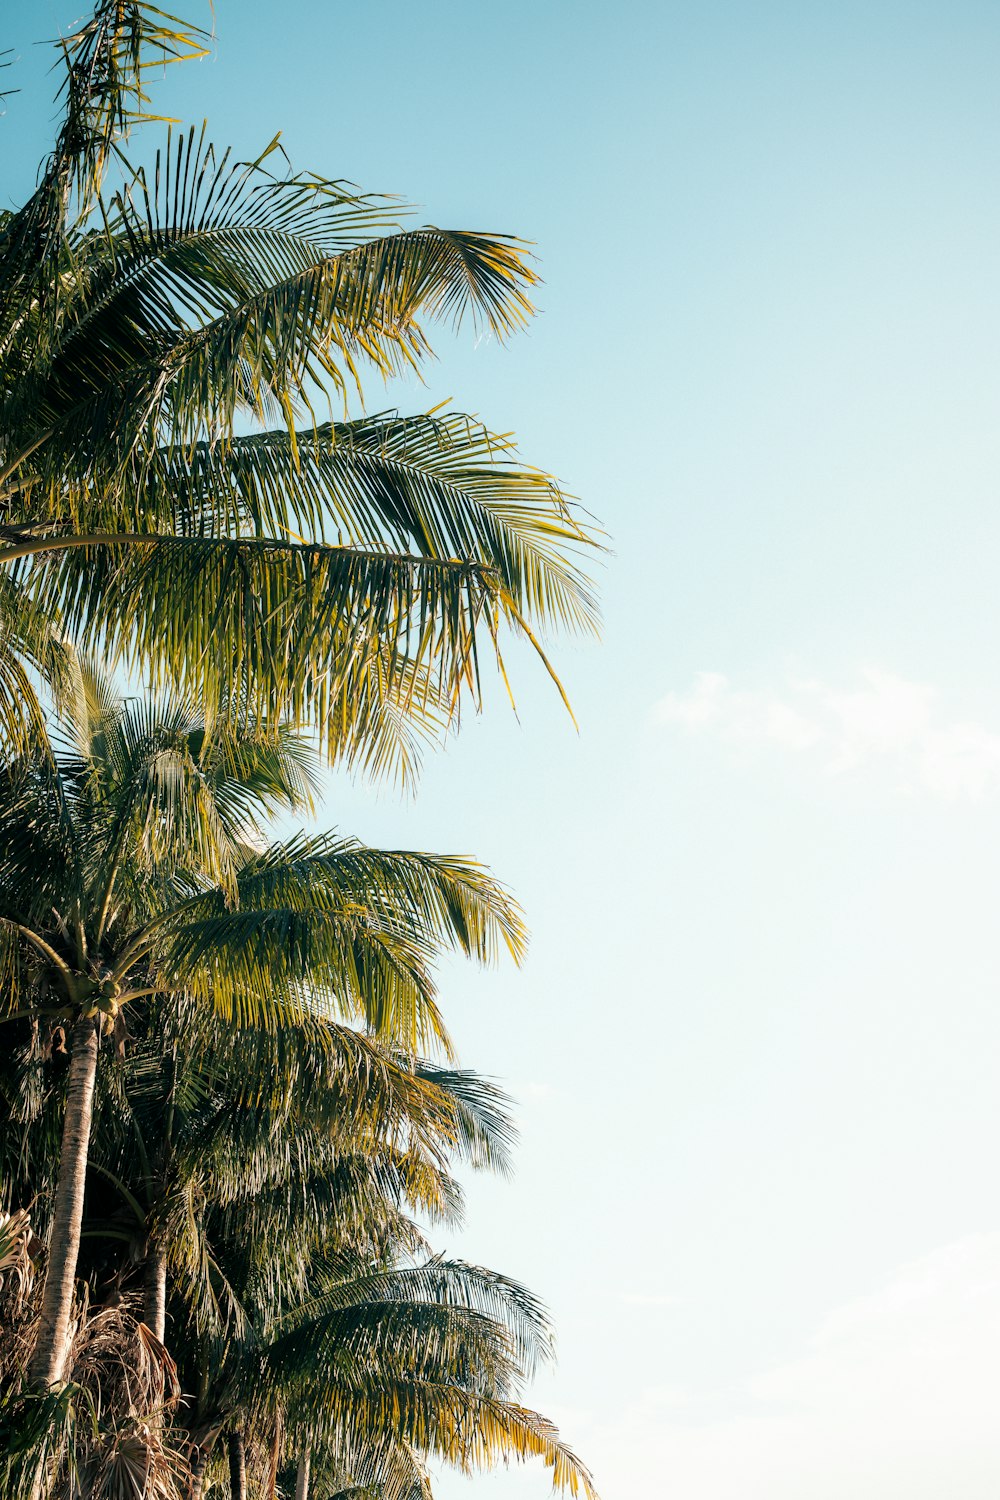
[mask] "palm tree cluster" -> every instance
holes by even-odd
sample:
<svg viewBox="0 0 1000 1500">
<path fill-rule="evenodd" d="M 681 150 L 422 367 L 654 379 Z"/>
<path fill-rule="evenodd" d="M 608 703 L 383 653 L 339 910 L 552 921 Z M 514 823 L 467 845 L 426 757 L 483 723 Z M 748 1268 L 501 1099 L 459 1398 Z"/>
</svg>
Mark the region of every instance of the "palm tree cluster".
<svg viewBox="0 0 1000 1500">
<path fill-rule="evenodd" d="M 407 783 L 423 749 L 482 701 L 484 663 L 493 661 L 505 686 L 504 633 L 526 638 L 551 674 L 539 634 L 554 626 L 594 630 L 597 606 L 584 564 L 596 538 L 551 477 L 520 464 L 510 443 L 460 413 L 348 415 L 364 376 L 417 368 L 430 351 L 427 324 L 470 317 L 501 339 L 525 322 L 534 277 L 519 242 L 492 234 L 400 227 L 398 209 L 340 182 L 288 170 L 276 142 L 245 162 L 195 132 L 170 133 L 150 155 L 131 156 L 136 125 L 148 125 L 148 72 L 203 51 L 205 34 L 138 0 L 99 0 L 86 24 L 61 43 L 62 125 L 30 199 L 0 218 L 0 1140 L 0 1494 L 43 1500 L 306 1496 L 412 1500 L 429 1495 L 428 1461 L 472 1470 L 500 1459 L 541 1457 L 559 1488 L 592 1495 L 588 1471 L 519 1391 L 552 1342 L 544 1309 L 525 1288 L 494 1272 L 436 1255 L 427 1236 L 461 1217 L 460 1166 L 507 1171 L 512 1128 L 504 1095 L 455 1061 L 438 1000 L 434 964 L 448 948 L 485 963 L 524 956 L 524 921 L 510 894 L 473 859 L 367 848 L 347 836 L 286 831 L 315 809 L 321 759 Z"/>
</svg>

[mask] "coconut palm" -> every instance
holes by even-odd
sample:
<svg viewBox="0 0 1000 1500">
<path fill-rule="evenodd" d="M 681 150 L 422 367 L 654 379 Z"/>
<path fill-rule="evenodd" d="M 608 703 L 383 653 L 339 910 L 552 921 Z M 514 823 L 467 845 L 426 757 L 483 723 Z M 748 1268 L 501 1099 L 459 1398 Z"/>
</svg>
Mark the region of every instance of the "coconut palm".
<svg viewBox="0 0 1000 1500">
<path fill-rule="evenodd" d="M 425 1478 L 424 1460 L 433 1459 L 472 1473 L 501 1461 L 539 1459 L 550 1468 L 555 1488 L 594 1496 L 590 1475 L 547 1418 L 519 1404 L 518 1391 L 538 1360 L 550 1353 L 550 1332 L 544 1311 L 526 1289 L 489 1270 L 437 1257 L 422 1264 L 317 1268 L 311 1296 L 303 1306 L 288 1310 L 260 1357 L 266 1371 L 278 1381 L 303 1451 L 318 1454 L 344 1478 L 343 1488 L 379 1486 L 384 1493 L 405 1496 Z"/>
<path fill-rule="evenodd" d="M 288 171 L 274 143 L 255 160 L 241 163 L 194 132 L 167 139 L 149 171 L 126 158 L 129 131 L 147 120 L 143 82 L 150 65 L 198 52 L 205 38 L 137 0 L 99 0 L 90 21 L 63 44 L 65 119 L 35 195 L 0 225 L 0 558 L 9 571 L 15 604 L 26 592 L 44 619 L 99 633 L 107 649 L 153 678 L 193 681 L 209 703 L 237 696 L 318 724 L 330 751 L 378 769 L 407 767 L 412 748 L 402 720 L 434 729 L 451 720 L 467 690 L 479 701 L 481 634 L 497 653 L 505 625 L 533 640 L 536 627 L 594 628 L 594 598 L 580 561 L 594 539 L 553 480 L 515 461 L 510 442 L 460 414 L 323 420 L 320 408 L 360 392 L 365 371 L 384 377 L 419 365 L 430 351 L 425 324 L 473 317 L 492 337 L 506 338 L 528 318 L 534 275 L 518 242 L 499 235 L 400 227 L 398 206 L 324 177 Z M 16 634 L 0 660 L 0 700 L 25 693 Z"/>
<path fill-rule="evenodd" d="M 300 1162 L 309 1157 L 316 1192 L 323 1173 L 327 1190 L 352 1205 L 352 1243 L 373 1253 L 391 1243 L 418 1250 L 423 1237 L 393 1203 L 405 1197 L 432 1217 L 454 1211 L 462 1195 L 444 1166 L 451 1157 L 497 1172 L 509 1170 L 510 1123 L 501 1093 L 472 1073 L 394 1053 L 375 1037 L 315 1016 L 294 1027 L 250 1029 L 221 1024 L 213 1011 L 183 998 L 149 1002 L 133 1021 L 127 1056 L 104 1073 L 97 1097 L 86 1232 L 91 1242 L 80 1263 L 95 1292 L 113 1283 L 121 1291 L 143 1276 L 145 1321 L 161 1341 L 166 1337 L 164 1292 L 169 1271 L 173 1301 L 205 1331 L 226 1338 L 226 1310 L 202 1277 L 213 1255 L 203 1234 L 203 1207 L 225 1216 L 232 1203 L 254 1204 L 257 1246 L 277 1237 L 294 1257 L 286 1233 L 288 1175 L 299 1161 L 298 1197 L 308 1192 Z M 309 1211 L 317 1224 L 332 1208 L 315 1199 Z M 346 1243 L 344 1212 L 340 1211 L 340 1243 Z"/>
<path fill-rule="evenodd" d="M 92 1397 L 113 1420 L 100 1422 L 100 1437 L 69 1440 L 81 1472 L 106 1476 L 136 1468 L 159 1472 L 195 1495 L 230 1468 L 240 1496 L 248 1467 L 265 1488 L 296 1454 L 332 1489 L 361 1488 L 391 1500 L 427 1491 L 424 1456 L 471 1467 L 502 1458 L 542 1456 L 561 1487 L 589 1489 L 586 1473 L 545 1419 L 511 1401 L 512 1389 L 550 1347 L 542 1308 L 521 1287 L 479 1268 L 433 1258 L 414 1212 L 426 1222 L 454 1223 L 462 1195 L 450 1171 L 454 1159 L 505 1170 L 511 1126 L 500 1093 L 475 1075 L 393 1054 L 372 1038 L 326 1021 L 272 1031 L 234 1029 L 190 1002 L 135 1001 L 128 1053 L 98 1079 L 81 1270 L 94 1309 L 77 1341 L 74 1380 L 85 1383 L 101 1372 Z M 162 1347 L 163 1324 L 151 1343 L 130 1311 L 145 1268 L 146 1322 L 158 1314 L 148 1275 L 154 1223 L 162 1237 L 169 1276 L 170 1347 L 180 1366 L 176 1387 L 192 1394 L 168 1413 L 166 1429 L 149 1418 L 155 1391 L 148 1381 L 125 1392 L 116 1376 L 122 1362 L 97 1359 L 112 1339 L 139 1365 Z"/>
<path fill-rule="evenodd" d="M 95 1142 L 95 1187 L 87 1222 L 92 1239 L 91 1278 L 95 1291 L 110 1284 L 109 1260 L 120 1268 L 116 1288 L 125 1295 L 135 1268 L 123 1246 L 147 1244 L 151 1218 L 162 1226 L 170 1281 L 170 1346 L 191 1399 L 179 1414 L 190 1435 L 195 1492 L 213 1472 L 230 1470 L 234 1496 L 246 1494 L 246 1470 L 275 1471 L 286 1454 L 307 1453 L 331 1485 L 377 1487 L 390 1500 L 426 1483 L 422 1458 L 432 1456 L 470 1469 L 498 1459 L 542 1457 L 560 1488 L 588 1490 L 590 1479 L 549 1423 L 513 1400 L 519 1383 L 551 1346 L 543 1309 L 522 1287 L 483 1269 L 432 1257 L 414 1212 L 425 1222 L 454 1224 L 463 1196 L 450 1170 L 455 1157 L 504 1170 L 510 1127 L 501 1094 L 474 1075 L 394 1056 L 372 1040 L 330 1023 L 268 1033 L 227 1031 L 210 1018 L 159 1007 L 148 1016 L 149 1033 L 107 1081 Z M 169 1153 L 156 1149 L 169 1134 Z"/>
<path fill-rule="evenodd" d="M 325 1139 L 341 1141 L 345 1156 L 340 1180 L 372 1234 L 390 1211 L 383 1194 L 400 1170 L 398 1149 L 391 1163 L 384 1159 L 386 1143 L 403 1128 L 437 1159 L 452 1142 L 474 1161 L 504 1162 L 506 1123 L 493 1089 L 463 1074 L 422 1065 L 419 1071 L 358 1032 L 313 1020 L 303 1027 L 240 1031 L 182 998 L 179 1003 L 137 999 L 130 1006 L 128 1051 L 98 1073 L 78 1282 L 83 1294 L 72 1350 L 68 1406 L 20 1389 L 37 1318 L 36 1269 L 40 1248 L 25 1210 L 0 1216 L 0 1448 L 0 1493 L 61 1495 L 75 1472 L 110 1484 L 113 1473 L 147 1473 L 146 1500 L 184 1490 L 194 1410 L 183 1427 L 162 1410 L 170 1362 L 163 1350 L 167 1248 L 170 1252 L 171 1299 L 182 1349 L 196 1337 L 203 1354 L 222 1363 L 239 1309 L 230 1289 L 218 1290 L 219 1275 L 202 1229 L 207 1181 L 213 1185 L 212 1212 L 226 1212 L 234 1181 L 243 1195 L 265 1187 L 260 1140 L 271 1154 L 301 1149 L 302 1131 L 293 1127 L 305 1110 Z M 15 1201 L 36 1201 L 57 1172 L 57 1107 L 67 1058 L 44 1043 L 46 1027 L 37 1027 L 33 1045 L 0 1056 L 0 1137 L 7 1163 L 0 1173 Z M 363 1171 L 362 1153 L 379 1142 L 384 1150 L 380 1167 Z M 281 1238 L 281 1198 L 271 1194 L 267 1221 Z M 420 1182 L 415 1159 L 406 1172 L 412 1186 Z"/>
<path fill-rule="evenodd" d="M 231 1021 L 270 1024 L 326 1011 L 359 1019 L 375 1032 L 412 1048 L 433 1038 L 446 1042 L 429 965 L 438 946 L 448 943 L 487 961 L 502 947 L 519 957 L 525 940 L 519 917 L 508 895 L 473 862 L 405 852 L 377 852 L 331 836 L 264 845 L 262 815 L 277 806 L 300 807 L 309 797 L 310 760 L 301 742 L 287 731 L 258 729 L 237 712 L 207 720 L 181 702 L 150 704 L 119 699 L 95 674 L 84 671 L 77 705 L 53 754 L 11 760 L 0 769 L 0 948 L 7 1017 L 55 1020 L 70 1041 L 65 1113 L 39 1333 L 30 1369 L 32 1383 L 46 1388 L 64 1379 L 100 1035 L 125 1039 L 129 1004 L 154 995 L 183 996 Z"/>
</svg>

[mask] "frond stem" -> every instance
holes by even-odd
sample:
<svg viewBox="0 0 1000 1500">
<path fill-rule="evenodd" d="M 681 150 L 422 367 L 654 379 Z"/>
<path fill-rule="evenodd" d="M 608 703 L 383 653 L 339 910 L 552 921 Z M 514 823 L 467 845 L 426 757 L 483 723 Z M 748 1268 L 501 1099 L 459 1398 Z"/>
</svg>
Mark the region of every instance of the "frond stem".
<svg viewBox="0 0 1000 1500">
<path fill-rule="evenodd" d="M 21 924 L 13 924 L 23 937 L 55 966 L 61 974 L 70 998 L 75 1001 L 77 997 L 73 971 L 61 956 L 39 935 L 29 928 Z"/>
<path fill-rule="evenodd" d="M 27 447 L 14 456 L 0 472 L 0 499 L 6 498 L 6 492 L 3 488 L 6 482 L 29 457 L 52 436 L 55 428 L 49 428 L 38 437 Z"/>
</svg>

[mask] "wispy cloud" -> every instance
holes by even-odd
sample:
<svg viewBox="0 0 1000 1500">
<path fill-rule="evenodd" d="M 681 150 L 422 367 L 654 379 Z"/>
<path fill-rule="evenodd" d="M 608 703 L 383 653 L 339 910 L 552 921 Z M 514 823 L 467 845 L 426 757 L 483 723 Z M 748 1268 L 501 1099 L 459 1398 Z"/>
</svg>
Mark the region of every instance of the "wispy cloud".
<svg viewBox="0 0 1000 1500">
<path fill-rule="evenodd" d="M 645 1308 L 676 1308 L 682 1305 L 680 1298 L 667 1294 L 639 1293 L 622 1293 L 619 1300 L 626 1306 Z"/>
<path fill-rule="evenodd" d="M 559 1101 L 564 1092 L 555 1084 L 546 1080 L 523 1079 L 504 1080 L 503 1087 L 518 1104 L 530 1104 L 547 1105 Z"/>
<path fill-rule="evenodd" d="M 984 1234 L 954 1243 L 902 1268 L 880 1292 L 842 1306 L 827 1318 L 798 1358 L 753 1376 L 741 1389 L 719 1391 L 714 1415 L 703 1396 L 690 1400 L 671 1386 L 645 1390 L 614 1417 L 594 1413 L 591 1425 L 578 1423 L 573 1435 L 599 1475 L 612 1476 L 604 1491 L 610 1498 L 661 1493 L 687 1500 L 830 1500 L 883 1500 L 890 1495 L 926 1500 L 954 1494 L 965 1500 L 994 1500 L 1000 1484 L 995 1402 L 1000 1323 L 1000 1234 Z"/>
<path fill-rule="evenodd" d="M 948 719 L 941 711 L 936 690 L 927 684 L 910 681 L 872 667 L 863 671 L 856 687 L 844 688 L 813 678 L 792 678 L 778 688 L 746 689 L 737 687 L 722 673 L 702 672 L 688 691 L 669 693 L 654 706 L 654 721 L 695 734 L 710 735 L 733 745 L 767 747 L 809 760 L 829 776 L 843 776 L 867 767 L 881 766 L 901 791 L 926 793 L 947 799 L 967 798 L 978 800 L 1000 791 L 1000 733 L 972 720 Z"/>
</svg>

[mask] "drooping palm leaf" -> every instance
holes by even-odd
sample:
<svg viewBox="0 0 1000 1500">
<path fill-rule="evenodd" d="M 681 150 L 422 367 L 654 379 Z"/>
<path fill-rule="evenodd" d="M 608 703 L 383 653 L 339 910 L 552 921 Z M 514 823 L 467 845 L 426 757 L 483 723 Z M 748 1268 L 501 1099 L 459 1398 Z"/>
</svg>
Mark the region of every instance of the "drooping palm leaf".
<svg viewBox="0 0 1000 1500">
<path fill-rule="evenodd" d="M 61 233 L 60 314 L 44 340 L 27 312 L 12 328 L 8 362 L 0 361 L 0 561 L 65 629 L 88 628 L 132 664 L 141 661 L 160 680 L 196 681 L 221 698 L 255 684 L 257 707 L 319 722 L 329 751 L 367 769 L 413 771 L 419 734 L 451 721 L 466 690 L 479 695 L 479 630 L 497 647 L 500 627 L 594 626 L 595 600 L 580 562 L 595 541 L 549 477 L 512 462 L 509 444 L 461 417 L 318 424 L 308 414 L 317 394 L 343 392 L 367 363 L 384 373 L 427 352 L 420 319 L 478 317 L 499 337 L 524 322 L 533 275 L 517 242 L 501 236 L 397 227 L 395 206 L 320 177 L 272 173 L 273 146 L 249 164 L 218 157 L 201 132 L 169 142 L 150 178 L 125 166 L 126 185 L 102 205 L 103 224 Z M 111 46 L 109 104 L 99 158 L 131 119 L 119 47 L 138 65 L 145 38 L 166 55 L 189 34 L 168 27 L 161 38 L 143 7 L 104 5 L 93 25 L 121 27 Z M 258 436 L 236 430 L 242 414 L 284 424 Z"/>
</svg>

